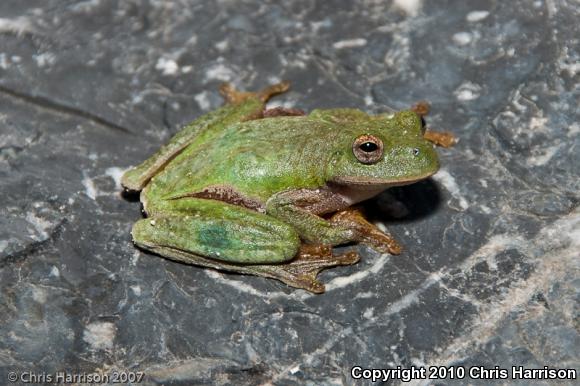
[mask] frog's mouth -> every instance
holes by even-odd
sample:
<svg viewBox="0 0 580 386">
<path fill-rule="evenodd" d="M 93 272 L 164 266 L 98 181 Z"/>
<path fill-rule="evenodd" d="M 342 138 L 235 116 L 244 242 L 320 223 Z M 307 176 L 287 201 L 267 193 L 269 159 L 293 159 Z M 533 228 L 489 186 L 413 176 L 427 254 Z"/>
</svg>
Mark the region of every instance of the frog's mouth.
<svg viewBox="0 0 580 386">
<path fill-rule="evenodd" d="M 362 187 L 366 186 L 375 188 L 378 187 L 382 187 L 386 189 L 391 187 L 408 185 L 427 178 L 435 174 L 437 170 L 420 175 L 414 176 L 407 176 L 397 179 L 384 179 L 372 177 L 359 176 L 341 177 L 336 177 L 331 182 L 341 185 L 354 185 Z"/>
</svg>

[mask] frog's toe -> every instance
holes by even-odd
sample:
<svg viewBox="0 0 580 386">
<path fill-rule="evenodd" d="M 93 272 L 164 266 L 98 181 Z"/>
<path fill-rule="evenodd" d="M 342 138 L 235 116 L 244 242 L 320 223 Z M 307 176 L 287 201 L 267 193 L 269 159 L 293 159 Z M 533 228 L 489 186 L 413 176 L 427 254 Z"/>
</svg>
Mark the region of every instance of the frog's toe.
<svg viewBox="0 0 580 386">
<path fill-rule="evenodd" d="M 429 114 L 431 106 L 430 105 L 427 101 L 419 101 L 409 109 L 413 111 L 420 116 L 423 117 L 428 114 Z"/>
<path fill-rule="evenodd" d="M 307 114 L 303 110 L 295 108 L 287 108 L 280 106 L 278 106 L 273 108 L 265 109 L 262 114 L 264 118 L 276 117 L 285 116 L 303 116 Z"/>
<path fill-rule="evenodd" d="M 312 269 L 303 269 L 306 267 L 301 267 L 299 268 L 295 266 L 289 269 L 288 266 L 272 266 L 268 276 L 279 280 L 292 287 L 307 290 L 307 291 L 319 294 L 325 292 L 325 285 L 316 279 L 319 272 L 322 268 Z"/>
<path fill-rule="evenodd" d="M 426 130 L 424 133 L 424 137 L 427 141 L 431 142 L 436 145 L 447 148 L 451 147 L 458 142 L 458 138 L 451 133 L 446 131 L 445 132 L 441 132 L 430 130 Z"/>
<path fill-rule="evenodd" d="M 401 254 L 403 247 L 390 235 L 383 234 L 381 235 L 377 234 L 372 237 L 366 238 L 360 242 L 362 242 L 370 246 L 378 251 L 382 253 L 388 253 L 393 255 L 397 255 Z"/>
<path fill-rule="evenodd" d="M 307 288 L 303 288 L 311 292 L 318 294 L 324 293 L 326 289 L 324 284 L 317 280 L 313 280 Z"/>
<path fill-rule="evenodd" d="M 251 97 L 255 96 L 255 93 L 244 92 L 236 90 L 234 86 L 230 83 L 224 83 L 220 86 L 219 91 L 227 103 L 232 104 L 238 104 Z"/>
<path fill-rule="evenodd" d="M 355 252 L 350 252 L 336 256 L 332 255 L 332 249 L 328 245 L 304 244 L 294 259 L 288 263 L 284 264 L 275 265 L 253 266 L 259 271 L 258 275 L 270 277 L 280 280 L 290 286 L 297 288 L 301 288 L 314 293 L 322 293 L 326 290 L 324 284 L 317 280 L 318 273 L 323 270 L 331 267 L 345 265 L 351 265 L 356 263 L 360 260 L 360 256 Z"/>
<path fill-rule="evenodd" d="M 353 251 L 340 255 L 335 257 L 338 264 L 339 265 L 351 265 L 356 263 L 361 260 L 360 259 L 360 255 L 357 253 Z"/>
</svg>

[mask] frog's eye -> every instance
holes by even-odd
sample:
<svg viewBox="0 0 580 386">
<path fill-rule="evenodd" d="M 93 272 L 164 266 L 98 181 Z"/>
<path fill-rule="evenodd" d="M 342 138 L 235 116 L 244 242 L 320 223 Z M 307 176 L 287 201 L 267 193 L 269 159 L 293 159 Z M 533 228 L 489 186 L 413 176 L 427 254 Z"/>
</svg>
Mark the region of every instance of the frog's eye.
<svg viewBox="0 0 580 386">
<path fill-rule="evenodd" d="M 362 135 L 357 138 L 354 142 L 352 147 L 354 155 L 361 163 L 366 164 L 373 164 L 381 160 L 383 153 L 383 142 L 378 138 L 374 136 L 370 135 Z"/>
</svg>

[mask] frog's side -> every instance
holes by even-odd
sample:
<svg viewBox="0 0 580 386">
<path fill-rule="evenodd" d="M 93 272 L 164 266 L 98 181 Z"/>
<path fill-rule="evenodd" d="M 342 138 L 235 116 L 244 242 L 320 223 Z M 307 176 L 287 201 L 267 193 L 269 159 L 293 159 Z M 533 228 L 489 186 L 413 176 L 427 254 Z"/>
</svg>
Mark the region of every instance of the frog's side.
<svg viewBox="0 0 580 386">
<path fill-rule="evenodd" d="M 355 109 L 315 110 L 308 115 L 264 117 L 264 104 L 271 95 L 285 91 L 289 85 L 282 83 L 258 93 L 239 93 L 232 89 L 224 89 L 229 104 L 192 122 L 151 158 L 123 175 L 123 185 L 130 190 L 142 190 L 141 197 L 148 218 L 136 222 L 132 232 L 135 243 L 141 247 L 173 259 L 214 268 L 276 278 L 290 285 L 321 293 L 325 287 L 315 279 L 322 268 L 358 262 L 356 252 L 333 257 L 330 246 L 353 242 L 364 242 L 383 252 L 399 253 L 400 248 L 390 236 L 380 232 L 350 206 L 377 194 L 389 187 L 407 184 L 426 178 L 438 170 L 438 159 L 432 144 L 425 139 L 420 116 L 410 110 L 391 115 L 370 116 Z M 334 213 L 329 220 L 319 216 Z M 284 114 L 283 108 L 276 115 Z"/>
</svg>

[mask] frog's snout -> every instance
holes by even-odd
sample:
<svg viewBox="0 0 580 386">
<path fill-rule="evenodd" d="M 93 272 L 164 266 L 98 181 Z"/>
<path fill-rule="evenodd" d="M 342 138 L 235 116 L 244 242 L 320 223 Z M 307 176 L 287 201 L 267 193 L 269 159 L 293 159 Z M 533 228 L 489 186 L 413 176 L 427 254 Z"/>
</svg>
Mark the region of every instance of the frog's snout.
<svg viewBox="0 0 580 386">
<path fill-rule="evenodd" d="M 431 144 L 426 142 L 420 144 L 416 143 L 401 147 L 393 151 L 391 161 L 399 165 L 403 174 L 409 177 L 419 177 L 434 174 L 439 168 L 439 162 L 437 154 L 435 150 Z"/>
</svg>

